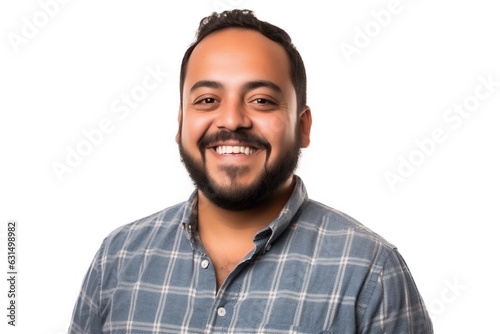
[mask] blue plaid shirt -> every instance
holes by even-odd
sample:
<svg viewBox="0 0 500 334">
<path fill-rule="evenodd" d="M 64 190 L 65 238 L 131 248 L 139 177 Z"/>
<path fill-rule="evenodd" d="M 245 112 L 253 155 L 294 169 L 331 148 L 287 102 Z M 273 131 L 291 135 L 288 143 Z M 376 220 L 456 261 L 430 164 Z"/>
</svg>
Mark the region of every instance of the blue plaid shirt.
<svg viewBox="0 0 500 334">
<path fill-rule="evenodd" d="M 352 218 L 317 202 L 308 199 L 305 188 L 299 177 L 295 176 L 296 184 L 293 194 L 277 218 L 254 236 L 254 248 L 229 275 L 216 293 L 216 276 L 211 262 L 197 237 L 196 228 L 197 196 L 195 191 L 188 201 L 172 207 L 117 229 L 106 238 L 96 255 L 84 280 L 82 289 L 75 307 L 69 333 L 132 333 L 136 334 L 155 333 L 360 333 L 432 333 L 432 326 L 424 305 L 406 265 L 396 248 Z"/>
</svg>

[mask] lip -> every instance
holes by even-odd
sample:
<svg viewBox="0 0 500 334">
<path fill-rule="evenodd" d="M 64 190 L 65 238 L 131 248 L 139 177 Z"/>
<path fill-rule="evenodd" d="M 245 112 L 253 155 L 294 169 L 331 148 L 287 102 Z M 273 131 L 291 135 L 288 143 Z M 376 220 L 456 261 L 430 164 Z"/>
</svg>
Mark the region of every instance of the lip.
<svg viewBox="0 0 500 334">
<path fill-rule="evenodd" d="M 206 148 L 207 154 L 214 157 L 216 161 L 223 162 L 246 163 L 248 163 L 253 160 L 257 157 L 261 155 L 262 152 L 266 152 L 262 149 L 254 146 L 255 145 L 250 145 L 239 142 L 231 141 L 232 142 L 228 142 L 220 143 L 216 145 L 212 145 Z M 215 148 L 219 146 L 246 146 L 254 148 L 255 152 L 251 154 L 238 153 L 236 154 L 232 153 L 228 154 L 218 154 Z"/>
<path fill-rule="evenodd" d="M 229 141 L 218 142 L 209 146 L 207 146 L 207 149 L 214 149 L 219 146 L 243 146 L 252 148 L 256 150 L 256 151 L 261 150 L 261 148 L 255 145 L 233 140 L 227 140 Z"/>
</svg>

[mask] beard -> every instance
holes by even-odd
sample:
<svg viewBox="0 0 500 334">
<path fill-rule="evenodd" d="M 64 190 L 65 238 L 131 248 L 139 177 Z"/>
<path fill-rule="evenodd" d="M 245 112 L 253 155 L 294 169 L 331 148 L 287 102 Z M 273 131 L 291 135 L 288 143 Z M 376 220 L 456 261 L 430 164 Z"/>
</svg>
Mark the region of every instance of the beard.
<svg viewBox="0 0 500 334">
<path fill-rule="evenodd" d="M 297 124 L 295 142 L 278 156 L 273 164 L 268 163 L 271 150 L 270 144 L 266 141 L 246 132 L 234 131 L 236 132 L 223 131 L 210 135 L 203 136 L 197 144 L 202 156 L 202 160 L 198 161 L 189 154 L 182 146 L 182 140 L 181 125 L 179 129 L 179 149 L 181 160 L 185 166 L 195 186 L 214 204 L 224 209 L 236 211 L 254 208 L 272 197 L 276 192 L 289 178 L 294 172 L 298 164 L 300 153 L 301 134 L 299 121 Z M 247 171 L 248 167 L 244 166 L 222 166 L 218 168 L 232 179 L 231 186 L 221 187 L 210 177 L 206 166 L 205 151 L 212 143 L 225 140 L 236 140 L 241 142 L 266 151 L 266 160 L 262 171 L 253 183 L 245 186 L 237 183 L 236 178 Z"/>
</svg>

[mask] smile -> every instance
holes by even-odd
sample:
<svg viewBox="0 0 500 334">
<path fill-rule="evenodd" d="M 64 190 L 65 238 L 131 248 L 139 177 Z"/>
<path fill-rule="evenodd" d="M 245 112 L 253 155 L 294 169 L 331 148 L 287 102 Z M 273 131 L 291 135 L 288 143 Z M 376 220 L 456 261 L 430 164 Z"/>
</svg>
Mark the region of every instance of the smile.
<svg viewBox="0 0 500 334">
<path fill-rule="evenodd" d="M 216 146 L 214 148 L 217 153 L 221 155 L 228 154 L 242 154 L 249 155 L 254 154 L 257 150 L 254 148 L 247 146 Z"/>
</svg>

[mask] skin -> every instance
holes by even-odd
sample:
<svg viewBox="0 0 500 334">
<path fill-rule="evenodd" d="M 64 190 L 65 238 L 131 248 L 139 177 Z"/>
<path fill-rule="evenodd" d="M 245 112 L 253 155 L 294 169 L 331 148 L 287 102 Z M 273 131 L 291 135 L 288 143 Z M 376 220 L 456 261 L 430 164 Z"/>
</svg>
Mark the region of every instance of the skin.
<svg viewBox="0 0 500 334">
<path fill-rule="evenodd" d="M 183 90 L 183 103 L 179 111 L 179 119 L 182 136 L 178 134 L 176 139 L 190 156 L 202 163 L 204 153 L 206 170 L 211 179 L 222 189 L 248 186 L 257 180 L 265 167 L 273 165 L 296 141 L 296 130 L 301 131 L 300 147 L 305 149 L 310 143 L 311 113 L 307 106 L 297 114 L 296 95 L 291 79 L 288 55 L 282 46 L 252 29 L 228 28 L 211 34 L 201 41 L 194 50 L 188 63 Z M 198 190 L 198 233 L 214 265 L 217 277 L 217 289 L 221 286 L 226 277 L 243 258 L 254 248 L 253 239 L 254 235 L 276 218 L 288 200 L 294 188 L 293 174 L 279 187 L 272 198 L 252 209 L 235 211 L 224 209 L 213 204 L 202 192 Z M 238 154 L 220 155 L 211 147 L 201 153 L 197 144 L 201 137 L 221 131 L 247 131 L 268 142 L 271 148 L 270 153 L 261 148 L 251 155 Z M 214 145 L 246 145 L 235 141 L 225 141 Z M 238 173 L 228 173 L 229 169 L 238 170 Z"/>
</svg>

